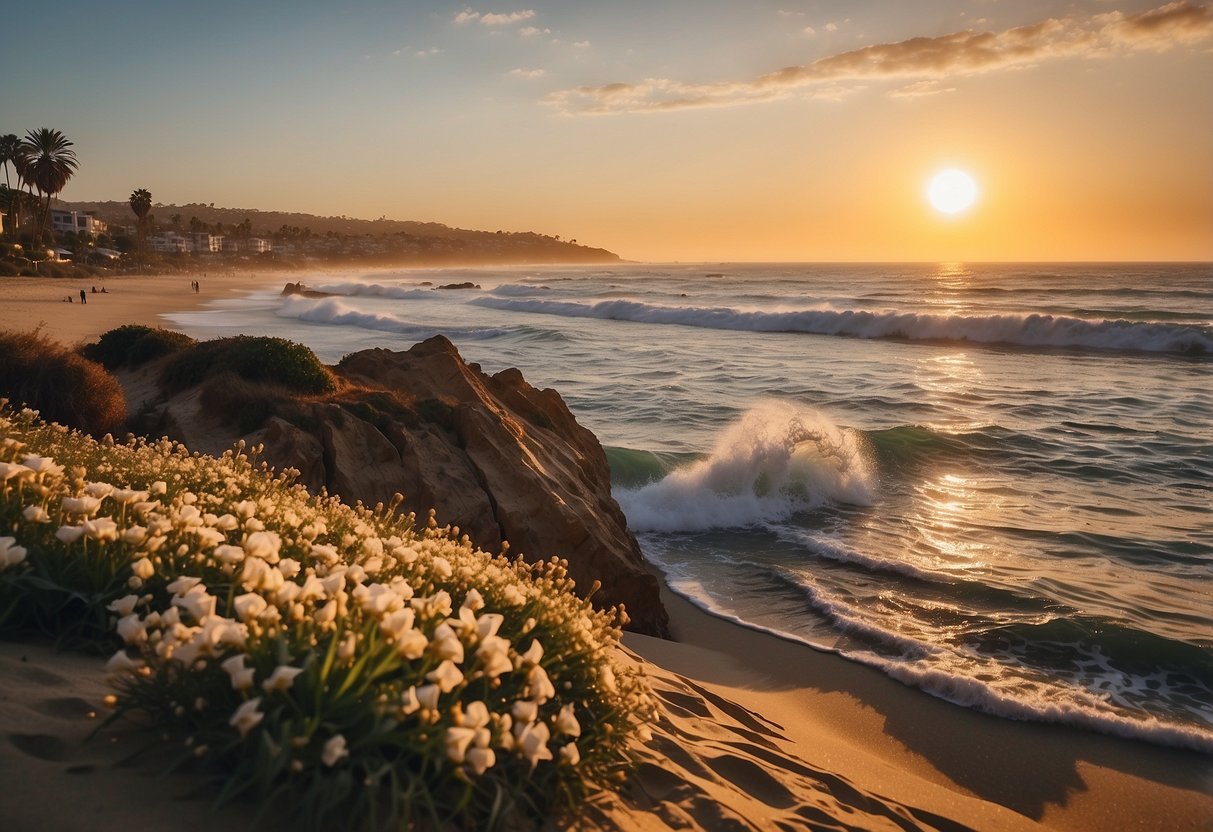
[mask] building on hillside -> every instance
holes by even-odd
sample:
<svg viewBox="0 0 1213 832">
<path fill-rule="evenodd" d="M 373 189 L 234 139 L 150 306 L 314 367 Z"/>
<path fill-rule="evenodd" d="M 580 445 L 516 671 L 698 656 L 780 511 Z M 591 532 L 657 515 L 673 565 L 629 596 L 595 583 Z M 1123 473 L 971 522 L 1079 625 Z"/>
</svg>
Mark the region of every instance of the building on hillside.
<svg viewBox="0 0 1213 832">
<path fill-rule="evenodd" d="M 225 236 L 220 237 L 220 250 L 224 253 L 237 253 L 240 249 L 239 240 L 234 237 L 225 235 Z"/>
<path fill-rule="evenodd" d="M 107 231 L 107 224 L 92 214 L 56 209 L 51 210 L 52 230 L 58 233 L 71 232 L 69 233 L 82 232 L 94 237 Z"/>
<path fill-rule="evenodd" d="M 272 245 L 269 240 L 261 238 L 250 238 L 245 241 L 245 251 L 253 253 L 265 253 L 272 250 Z"/>
<path fill-rule="evenodd" d="M 215 235 L 205 232 L 195 232 L 190 235 L 191 248 L 194 253 L 199 254 L 204 254 L 217 253 L 223 250 L 222 247 L 224 237 L 220 235 Z"/>
<path fill-rule="evenodd" d="M 166 232 L 153 235 L 148 239 L 152 251 L 159 253 L 184 253 L 190 251 L 190 240 L 174 232 Z"/>
</svg>

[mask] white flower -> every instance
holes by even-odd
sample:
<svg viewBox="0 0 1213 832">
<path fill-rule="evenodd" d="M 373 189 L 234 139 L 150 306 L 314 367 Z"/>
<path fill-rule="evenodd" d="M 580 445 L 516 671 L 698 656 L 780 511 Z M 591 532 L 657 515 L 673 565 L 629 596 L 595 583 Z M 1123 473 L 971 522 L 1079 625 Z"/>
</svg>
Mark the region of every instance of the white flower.
<svg viewBox="0 0 1213 832">
<path fill-rule="evenodd" d="M 117 489 L 113 491 L 111 496 L 121 505 L 127 505 L 133 503 L 146 501 L 150 494 L 146 491 L 140 491 L 128 489 Z"/>
<path fill-rule="evenodd" d="M 531 645 L 526 652 L 522 654 L 523 661 L 530 664 L 537 665 L 540 661 L 544 652 L 543 648 L 538 639 L 534 639 Z"/>
<path fill-rule="evenodd" d="M 128 528 L 122 532 L 121 539 L 126 543 L 133 545 L 141 544 L 147 538 L 147 527 L 136 525 Z"/>
<path fill-rule="evenodd" d="M 61 504 L 64 511 L 71 514 L 89 516 L 96 512 L 100 506 L 101 500 L 97 498 L 86 496 L 79 497 L 64 497 Z"/>
<path fill-rule="evenodd" d="M 139 596 L 133 594 L 129 594 L 116 600 L 107 606 L 107 610 L 111 611 L 122 617 L 128 616 L 132 614 L 139 601 Z"/>
<path fill-rule="evenodd" d="M 437 685 L 431 684 L 422 686 L 416 688 L 415 693 L 417 701 L 420 703 L 421 707 L 427 710 L 437 710 L 439 698 L 442 692 Z"/>
<path fill-rule="evenodd" d="M 410 686 L 402 696 L 401 710 L 404 715 L 411 715 L 422 707 L 417 695 L 417 690 L 415 686 Z"/>
<path fill-rule="evenodd" d="M 555 696 L 556 692 L 543 666 L 535 665 L 531 670 L 528 676 L 528 695 L 541 704 L 551 698 Z"/>
<path fill-rule="evenodd" d="M 436 669 L 426 674 L 426 679 L 438 685 L 439 689 L 444 693 L 451 691 L 464 679 L 464 675 L 452 661 L 444 660 Z"/>
<path fill-rule="evenodd" d="M 167 493 L 167 483 L 161 480 L 153 482 L 150 488 L 151 494 L 156 495 L 163 495 Z"/>
<path fill-rule="evenodd" d="M 257 617 L 268 605 L 267 601 L 260 595 L 253 593 L 247 593 L 236 597 L 233 602 L 234 610 L 238 619 L 246 623 L 251 619 Z"/>
<path fill-rule="evenodd" d="M 0 569 L 18 565 L 24 561 L 27 555 L 27 550 L 23 547 L 16 544 L 16 539 L 10 536 L 0 537 Z"/>
<path fill-rule="evenodd" d="M 292 578 L 300 572 L 301 565 L 298 561 L 290 558 L 284 558 L 279 561 L 277 568 L 287 579 Z"/>
<path fill-rule="evenodd" d="M 116 523 L 110 517 L 103 517 L 84 521 L 83 526 L 85 533 L 89 538 L 105 542 L 108 541 L 112 542 L 118 540 L 118 528 Z"/>
<path fill-rule="evenodd" d="M 479 617 L 476 627 L 477 633 L 480 639 L 487 639 L 495 636 L 504 621 L 504 616 L 494 613 L 489 613 Z"/>
<path fill-rule="evenodd" d="M 505 639 L 494 635 L 483 639 L 476 652 L 476 656 L 480 660 L 485 674 L 491 679 L 513 670 L 513 663 L 509 656 L 509 642 Z"/>
<path fill-rule="evenodd" d="M 507 584 L 502 591 L 503 596 L 506 603 L 512 606 L 520 606 L 526 604 L 526 597 L 520 589 L 515 584 Z"/>
<path fill-rule="evenodd" d="M 114 485 L 102 482 L 91 482 L 86 485 L 84 490 L 87 495 L 100 499 L 103 499 L 114 491 Z"/>
<path fill-rule="evenodd" d="M 522 724 L 528 724 L 532 722 L 536 719 L 538 712 L 538 705 L 534 702 L 527 700 L 518 700 L 513 703 L 511 707 L 511 714 L 514 720 Z"/>
<path fill-rule="evenodd" d="M 463 762 L 469 745 L 476 735 L 476 729 L 465 727 L 454 726 L 446 729 L 444 737 L 447 758 L 457 764 Z"/>
<path fill-rule="evenodd" d="M 280 692 L 289 689 L 293 684 L 295 677 L 303 672 L 303 668 L 298 668 L 280 664 L 262 684 L 262 687 L 268 692 Z"/>
<path fill-rule="evenodd" d="M 31 505 L 22 510 L 22 516 L 27 522 L 34 523 L 49 523 L 51 519 L 49 514 L 43 506 L 39 505 Z"/>
<path fill-rule="evenodd" d="M 570 743 L 560 748 L 560 763 L 575 767 L 580 761 L 580 753 L 576 743 Z"/>
<path fill-rule="evenodd" d="M 16 463 L 12 463 L 0 462 L 0 481 L 5 481 L 15 478 L 23 478 L 34 475 L 34 471 L 26 466 Z"/>
<path fill-rule="evenodd" d="M 604 665 L 599 669 L 598 680 L 603 689 L 609 693 L 616 693 L 618 689 L 615 675 L 612 669 L 609 665 Z"/>
<path fill-rule="evenodd" d="M 565 735 L 573 737 L 578 737 L 581 733 L 581 727 L 574 714 L 574 705 L 571 703 L 565 705 L 558 714 L 554 722 L 554 726 L 557 735 Z"/>
<path fill-rule="evenodd" d="M 24 456 L 22 461 L 25 466 L 37 474 L 56 476 L 61 476 L 64 470 L 63 466 L 55 464 L 52 458 L 28 454 Z"/>
<path fill-rule="evenodd" d="M 422 631 L 415 629 L 410 629 L 402 632 L 396 637 L 395 646 L 396 650 L 402 657 L 412 660 L 419 658 L 423 655 L 429 644 L 428 640 Z"/>
<path fill-rule="evenodd" d="M 465 764 L 477 775 L 482 775 L 486 770 L 494 765 L 496 761 L 495 752 L 490 748 L 483 748 L 477 747 L 468 750 L 465 759 Z"/>
<path fill-rule="evenodd" d="M 107 662 L 105 666 L 106 672 L 112 675 L 132 672 L 142 667 L 144 663 L 139 660 L 135 660 L 130 658 L 125 649 L 116 652 Z"/>
<path fill-rule="evenodd" d="M 229 675 L 233 689 L 240 691 L 247 690 L 253 685 L 255 669 L 245 667 L 246 654 L 239 653 L 223 661 L 220 666 Z"/>
<path fill-rule="evenodd" d="M 245 552 L 248 557 L 259 558 L 271 564 L 278 562 L 281 540 L 278 533 L 259 531 L 249 535 L 243 546 Z"/>
<path fill-rule="evenodd" d="M 229 724 L 237 729 L 242 737 L 247 736 L 248 732 L 262 721 L 265 715 L 257 710 L 262 699 L 254 698 L 243 703 L 238 707 L 230 719 Z"/>
<path fill-rule="evenodd" d="M 201 583 L 202 579 L 198 577 L 188 576 L 181 576 L 166 585 L 166 589 L 171 593 L 179 596 L 184 595 L 193 589 Z"/>
<path fill-rule="evenodd" d="M 323 762 L 327 766 L 332 767 L 340 760 L 349 756 L 346 739 L 340 733 L 330 738 L 324 745 L 321 757 Z"/>
<path fill-rule="evenodd" d="M 484 608 L 485 604 L 483 597 L 479 591 L 474 588 L 469 590 L 465 597 L 462 607 L 470 609 L 474 612 Z"/>
<path fill-rule="evenodd" d="M 143 622 L 137 614 L 131 613 L 121 618 L 117 623 L 116 628 L 119 635 L 127 645 L 139 645 L 147 641 L 147 632 Z"/>
<path fill-rule="evenodd" d="M 490 721 L 490 716 L 488 708 L 484 702 L 478 700 L 470 703 L 465 707 L 462 725 L 473 728 L 481 728 L 487 726 Z"/>
<path fill-rule="evenodd" d="M 535 722 L 515 729 L 517 742 L 516 747 L 522 755 L 529 760 L 532 770 L 541 760 L 552 760 L 553 756 L 549 747 L 550 733 L 548 728 L 543 722 Z"/>
<path fill-rule="evenodd" d="M 214 614 L 218 598 L 209 594 L 204 586 L 199 586 L 190 590 L 186 595 L 174 597 L 171 605 L 179 607 L 191 615 L 195 622 L 201 623 Z"/>
<path fill-rule="evenodd" d="M 69 526 L 65 525 L 60 527 L 55 533 L 56 538 L 65 544 L 70 545 L 78 541 L 83 537 L 85 530 L 82 526 Z"/>
<path fill-rule="evenodd" d="M 438 576 L 443 579 L 449 579 L 453 573 L 453 570 L 449 561 L 443 557 L 437 556 L 431 559 L 431 570 Z"/>
<path fill-rule="evenodd" d="M 220 562 L 226 564 L 235 564 L 241 562 L 245 556 L 244 550 L 239 546 L 227 544 L 215 546 L 213 553 L 213 557 Z"/>
<path fill-rule="evenodd" d="M 450 660 L 457 663 L 462 663 L 464 659 L 464 647 L 452 628 L 444 622 L 436 628 L 431 643 L 431 649 L 438 658 Z"/>
</svg>

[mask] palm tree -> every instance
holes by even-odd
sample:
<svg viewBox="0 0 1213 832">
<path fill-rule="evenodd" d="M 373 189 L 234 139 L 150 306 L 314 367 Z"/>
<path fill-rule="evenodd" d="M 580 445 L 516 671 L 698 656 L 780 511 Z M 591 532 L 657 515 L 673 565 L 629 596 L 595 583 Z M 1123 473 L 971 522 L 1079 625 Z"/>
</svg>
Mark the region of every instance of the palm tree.
<svg viewBox="0 0 1213 832">
<path fill-rule="evenodd" d="M 78 168 L 75 152 L 71 148 L 74 144 L 59 131 L 47 128 L 27 131 L 19 153 L 24 163 L 24 178 L 35 187 L 45 199 L 45 204 L 39 216 L 36 228 L 35 241 L 40 243 L 43 237 L 53 196 L 61 192 Z"/>
<path fill-rule="evenodd" d="M 12 190 L 9 174 L 10 162 L 15 170 L 20 150 L 20 140 L 16 134 L 0 135 L 0 165 L 4 168 L 6 189 L 4 193 L 5 198 L 1 204 L 7 207 L 7 212 L 10 217 L 10 227 L 15 237 L 20 224 L 19 217 L 20 204 L 18 200 L 21 184 L 21 177 L 18 173 L 18 190 Z M 0 235 L 5 230 L 0 226 Z"/>
<path fill-rule="evenodd" d="M 138 220 L 137 229 L 137 246 L 141 261 L 144 254 L 146 239 L 147 218 L 152 206 L 152 195 L 147 189 L 139 188 L 132 192 L 129 199 L 129 203 Z"/>
</svg>

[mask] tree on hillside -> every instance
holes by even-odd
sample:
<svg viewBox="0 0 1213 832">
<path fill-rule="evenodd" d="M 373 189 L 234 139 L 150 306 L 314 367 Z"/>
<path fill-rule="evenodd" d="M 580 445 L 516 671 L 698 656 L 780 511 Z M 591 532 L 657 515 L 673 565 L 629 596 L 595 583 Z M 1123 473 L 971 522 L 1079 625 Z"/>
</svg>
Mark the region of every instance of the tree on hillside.
<svg viewBox="0 0 1213 832">
<path fill-rule="evenodd" d="M 137 251 L 141 261 L 145 257 L 146 235 L 148 222 L 147 218 L 152 206 L 152 197 L 150 191 L 140 187 L 132 192 L 129 199 L 130 206 L 137 218 Z"/>
<path fill-rule="evenodd" d="M 9 226 L 15 237 L 20 225 L 20 199 L 22 179 L 20 172 L 17 172 L 18 184 L 16 189 L 12 188 L 9 169 L 11 164 L 13 170 L 17 171 L 21 144 L 19 137 L 14 134 L 0 135 L 0 165 L 4 168 L 6 189 L 4 195 L 4 199 L 0 204 L 5 210 L 9 217 Z M 0 234 L 5 229 L 0 228 Z"/>
<path fill-rule="evenodd" d="M 41 243 L 49 217 L 50 203 L 53 196 L 61 192 L 78 168 L 78 161 L 72 148 L 73 144 L 60 131 L 46 128 L 28 131 L 21 145 L 20 154 L 24 164 L 24 178 L 36 188 L 45 201 L 36 225 L 35 241 Z"/>
</svg>

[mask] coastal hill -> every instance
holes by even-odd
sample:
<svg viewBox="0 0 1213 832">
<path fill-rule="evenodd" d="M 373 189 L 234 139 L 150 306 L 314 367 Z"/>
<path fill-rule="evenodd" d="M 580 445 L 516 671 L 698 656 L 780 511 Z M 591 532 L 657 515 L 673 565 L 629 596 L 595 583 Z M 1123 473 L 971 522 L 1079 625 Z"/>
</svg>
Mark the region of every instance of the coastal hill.
<svg viewBox="0 0 1213 832">
<path fill-rule="evenodd" d="M 222 234 L 240 234 L 272 240 L 275 252 L 321 260 L 346 259 L 431 262 L 543 262 L 580 263 L 619 262 L 620 256 L 608 250 L 578 244 L 576 240 L 535 232 L 484 231 L 454 228 L 441 223 L 380 218 L 372 220 L 343 216 L 320 216 L 302 213 L 216 207 L 214 203 L 154 204 L 150 216 L 154 231 L 187 233 L 199 230 Z M 134 234 L 135 217 L 126 201 L 74 202 L 55 200 L 55 209 L 91 214 L 108 223 L 112 235 Z"/>
</svg>

